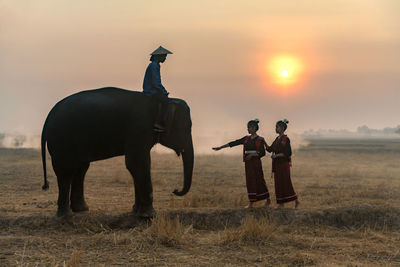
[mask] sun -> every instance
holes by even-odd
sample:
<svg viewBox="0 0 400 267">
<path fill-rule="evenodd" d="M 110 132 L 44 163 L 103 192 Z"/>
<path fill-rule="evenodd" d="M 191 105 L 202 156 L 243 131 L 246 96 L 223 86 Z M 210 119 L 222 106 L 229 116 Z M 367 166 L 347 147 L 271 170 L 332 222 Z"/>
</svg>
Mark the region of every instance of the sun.
<svg viewBox="0 0 400 267">
<path fill-rule="evenodd" d="M 301 81 L 302 75 L 304 69 L 300 59 L 293 55 L 284 54 L 280 54 L 271 57 L 266 60 L 266 66 L 265 70 L 268 77 L 268 80 L 274 84 L 279 85 L 292 85 L 297 83 Z"/>
</svg>

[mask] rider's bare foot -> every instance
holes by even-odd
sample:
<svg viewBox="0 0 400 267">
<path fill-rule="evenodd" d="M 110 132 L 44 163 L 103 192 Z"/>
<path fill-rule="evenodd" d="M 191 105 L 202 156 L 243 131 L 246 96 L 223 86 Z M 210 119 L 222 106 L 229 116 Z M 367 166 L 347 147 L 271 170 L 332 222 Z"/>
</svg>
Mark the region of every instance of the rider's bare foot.
<svg viewBox="0 0 400 267">
<path fill-rule="evenodd" d="M 300 205 L 300 201 L 296 200 L 295 203 L 295 209 L 297 209 Z"/>
<path fill-rule="evenodd" d="M 269 207 L 271 203 L 271 200 L 269 199 L 267 199 L 264 205 L 264 207 Z"/>
</svg>

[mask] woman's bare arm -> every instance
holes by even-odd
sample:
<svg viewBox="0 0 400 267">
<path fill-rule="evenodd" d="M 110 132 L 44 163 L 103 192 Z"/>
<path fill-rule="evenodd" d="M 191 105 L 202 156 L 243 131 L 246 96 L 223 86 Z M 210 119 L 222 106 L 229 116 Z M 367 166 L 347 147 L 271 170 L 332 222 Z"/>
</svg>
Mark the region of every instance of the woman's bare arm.
<svg viewBox="0 0 400 267">
<path fill-rule="evenodd" d="M 216 151 L 220 150 L 224 148 L 229 147 L 229 143 L 218 147 L 213 147 L 212 149 Z"/>
</svg>

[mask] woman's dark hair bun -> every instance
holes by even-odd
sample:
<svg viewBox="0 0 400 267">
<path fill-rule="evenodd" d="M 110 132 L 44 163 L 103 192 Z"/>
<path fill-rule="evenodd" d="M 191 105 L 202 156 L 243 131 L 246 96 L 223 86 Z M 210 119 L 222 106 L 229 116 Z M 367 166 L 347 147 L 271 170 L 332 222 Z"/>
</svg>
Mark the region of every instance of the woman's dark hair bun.
<svg viewBox="0 0 400 267">
<path fill-rule="evenodd" d="M 259 128 L 258 124 L 259 122 L 260 121 L 256 118 L 257 119 L 250 120 L 247 124 L 248 128 L 250 125 L 255 125 L 256 126 L 256 130 L 260 129 Z"/>
</svg>

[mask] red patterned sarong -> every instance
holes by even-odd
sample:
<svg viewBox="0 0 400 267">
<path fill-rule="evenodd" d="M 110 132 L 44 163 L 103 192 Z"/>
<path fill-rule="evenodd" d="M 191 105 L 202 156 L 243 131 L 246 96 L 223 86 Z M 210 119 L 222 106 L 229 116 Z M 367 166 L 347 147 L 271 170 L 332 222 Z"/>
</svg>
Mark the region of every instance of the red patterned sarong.
<svg viewBox="0 0 400 267">
<path fill-rule="evenodd" d="M 297 196 L 293 188 L 292 181 L 291 183 L 290 168 L 290 163 L 286 161 L 283 161 L 279 162 L 275 160 L 273 162 L 273 167 L 275 186 L 275 191 L 277 203 L 280 204 L 296 200 Z"/>
<path fill-rule="evenodd" d="M 245 161 L 246 187 L 247 185 L 248 197 L 250 202 L 255 202 L 260 200 L 269 199 L 269 194 L 264 177 L 261 161 L 260 159 L 253 159 Z"/>
</svg>

